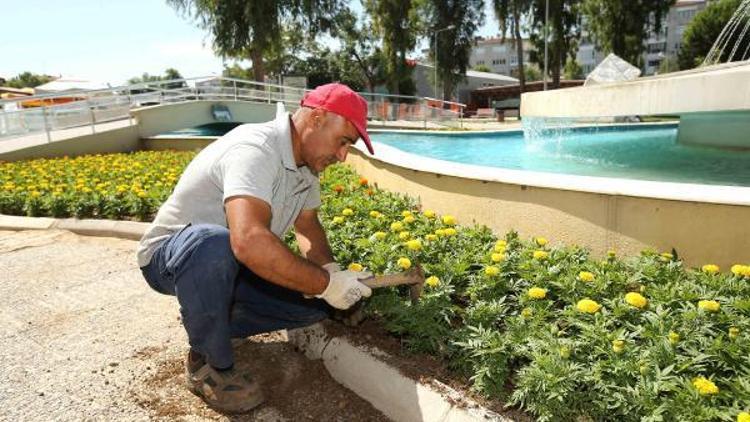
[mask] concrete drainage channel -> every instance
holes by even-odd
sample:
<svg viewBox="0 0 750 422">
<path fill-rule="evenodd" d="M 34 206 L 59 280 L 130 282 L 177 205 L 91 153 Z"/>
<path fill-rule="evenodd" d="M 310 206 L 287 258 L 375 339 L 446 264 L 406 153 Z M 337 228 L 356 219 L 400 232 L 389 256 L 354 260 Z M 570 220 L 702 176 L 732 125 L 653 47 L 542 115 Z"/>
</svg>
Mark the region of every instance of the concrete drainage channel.
<svg viewBox="0 0 750 422">
<path fill-rule="evenodd" d="M 409 378 L 386 362 L 387 354 L 377 349 L 354 345 L 343 337 L 330 336 L 320 323 L 303 329 L 289 330 L 288 340 L 309 359 L 321 359 L 331 376 L 337 381 L 371 404 L 388 417 L 396 421 L 513 421 L 508 418 L 486 409 L 470 401 L 446 385 L 434 380 L 430 384 Z M 149 223 L 125 221 L 36 218 L 0 215 L 0 230 L 35 230 L 60 229 L 83 235 L 109 237 L 136 240 L 140 238 Z"/>
</svg>

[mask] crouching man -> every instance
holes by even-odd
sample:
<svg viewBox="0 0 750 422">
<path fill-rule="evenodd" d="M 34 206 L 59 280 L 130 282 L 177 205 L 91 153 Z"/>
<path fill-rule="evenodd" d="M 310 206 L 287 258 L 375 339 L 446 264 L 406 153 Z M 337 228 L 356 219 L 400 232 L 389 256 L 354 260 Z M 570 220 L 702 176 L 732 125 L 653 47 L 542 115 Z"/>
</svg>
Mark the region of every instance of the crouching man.
<svg viewBox="0 0 750 422">
<path fill-rule="evenodd" d="M 331 164 L 345 160 L 350 146 L 361 137 L 372 155 L 373 151 L 366 129 L 367 104 L 363 98 L 344 85 L 328 84 L 307 93 L 295 114 L 279 113 L 275 120 L 260 124 L 245 124 L 237 127 L 201 151 L 186 168 L 173 193 L 161 207 L 154 221 L 141 239 L 138 251 L 138 263 L 147 282 L 157 292 L 176 296 L 190 345 L 186 365 L 189 388 L 213 407 L 231 413 L 248 411 L 263 402 L 263 396 L 257 381 L 248 374 L 235 369 L 230 339 L 283 329 L 306 326 L 327 317 L 332 308 L 347 309 L 372 291 L 359 281 L 370 274 L 342 270 L 333 260 L 331 250 L 316 211 L 321 202 L 318 174 Z M 296 255 L 280 240 L 293 224 L 302 256 Z"/>
</svg>

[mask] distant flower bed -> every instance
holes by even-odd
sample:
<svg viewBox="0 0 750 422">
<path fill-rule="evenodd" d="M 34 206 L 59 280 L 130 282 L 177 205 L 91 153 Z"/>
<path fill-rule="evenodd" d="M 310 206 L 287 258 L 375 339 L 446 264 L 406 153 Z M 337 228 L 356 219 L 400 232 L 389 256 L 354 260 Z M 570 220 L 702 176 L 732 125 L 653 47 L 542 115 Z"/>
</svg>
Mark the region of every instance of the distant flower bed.
<svg viewBox="0 0 750 422">
<path fill-rule="evenodd" d="M 469 376 L 474 389 L 528 411 L 540 420 L 561 421 L 628 420 L 746 420 L 750 402 L 750 267 L 738 264 L 724 271 L 711 263 L 695 269 L 685 268 L 674 253 L 645 251 L 638 257 L 620 258 L 613 250 L 603 259 L 592 259 L 586 249 L 570 246 L 551 247 L 547 239 L 538 237 L 524 241 L 512 232 L 499 239 L 488 228 L 457 225 L 456 218 L 421 209 L 413 199 L 379 190 L 345 166 L 333 166 L 323 176 L 323 205 L 321 215 L 338 262 L 351 269 L 384 273 L 400 271 L 421 263 L 428 277 L 422 301 L 412 306 L 406 291 L 380 290 L 369 300 L 369 310 L 412 350 L 437 355 L 447 360 L 454 369 Z"/>
<path fill-rule="evenodd" d="M 171 152 L 144 151 L 126 154 L 113 154 L 84 156 L 73 158 L 39 159 L 19 162 L 0 163 L 0 213 L 13 215 L 118 219 L 131 218 L 145 221 L 152 217 L 171 192 L 185 166 L 195 156 L 195 152 Z"/>
</svg>

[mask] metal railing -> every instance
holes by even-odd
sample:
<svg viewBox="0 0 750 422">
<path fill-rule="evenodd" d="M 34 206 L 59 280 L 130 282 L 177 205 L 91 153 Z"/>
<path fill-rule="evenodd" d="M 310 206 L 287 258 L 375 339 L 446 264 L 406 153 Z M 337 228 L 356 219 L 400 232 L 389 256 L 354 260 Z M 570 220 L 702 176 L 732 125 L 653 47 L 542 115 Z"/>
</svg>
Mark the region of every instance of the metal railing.
<svg viewBox="0 0 750 422">
<path fill-rule="evenodd" d="M 39 95 L 0 100 L 0 141 L 35 134 L 45 134 L 48 142 L 52 141 L 53 133 L 62 129 L 79 128 L 89 128 L 92 134 L 96 132 L 96 126 L 107 122 L 124 121 L 128 124 L 134 124 L 131 113 L 132 109 L 147 106 L 199 100 L 222 101 L 240 101 L 270 103 L 282 102 L 290 108 L 298 107 L 306 89 L 218 76 L 149 82 L 100 90 L 95 90 L 46 95 Z M 421 122 L 424 128 L 433 123 L 443 126 L 462 126 L 464 104 L 428 98 L 371 93 L 360 93 L 368 102 L 368 118 L 374 121 L 381 121 L 385 124 L 403 122 Z"/>
</svg>

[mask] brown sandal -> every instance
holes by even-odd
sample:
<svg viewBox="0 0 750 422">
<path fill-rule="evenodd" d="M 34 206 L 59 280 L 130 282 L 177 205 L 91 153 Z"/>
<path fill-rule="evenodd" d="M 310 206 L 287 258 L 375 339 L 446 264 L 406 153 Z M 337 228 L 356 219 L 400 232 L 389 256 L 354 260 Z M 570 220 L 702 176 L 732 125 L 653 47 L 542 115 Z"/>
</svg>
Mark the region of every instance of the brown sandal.
<svg viewBox="0 0 750 422">
<path fill-rule="evenodd" d="M 259 383 L 248 374 L 234 368 L 224 371 L 217 371 L 207 363 L 191 373 L 189 362 L 186 362 L 187 382 L 189 390 L 201 398 L 211 407 L 226 413 L 243 413 L 251 410 L 263 403 L 264 399 Z"/>
</svg>

